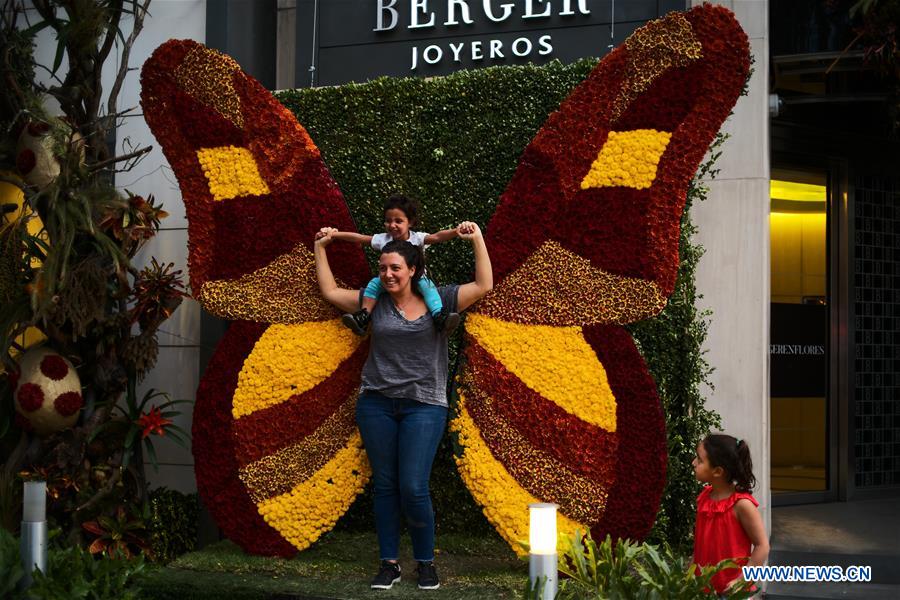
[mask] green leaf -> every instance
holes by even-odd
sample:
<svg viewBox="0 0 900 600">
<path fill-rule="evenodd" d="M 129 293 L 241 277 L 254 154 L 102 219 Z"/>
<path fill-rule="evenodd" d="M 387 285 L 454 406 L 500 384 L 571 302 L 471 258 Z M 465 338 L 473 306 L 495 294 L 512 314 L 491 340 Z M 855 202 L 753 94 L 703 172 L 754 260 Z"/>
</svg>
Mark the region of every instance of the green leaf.
<svg viewBox="0 0 900 600">
<path fill-rule="evenodd" d="M 61 65 L 65 50 L 65 38 L 61 30 L 58 38 L 57 47 L 51 72 L 54 76 Z"/>
<path fill-rule="evenodd" d="M 177 433 L 182 436 L 186 439 L 190 439 L 191 435 L 182 428 L 174 424 L 169 424 L 166 428 L 167 433 L 172 432 Z"/>
<path fill-rule="evenodd" d="M 0 597 L 11 597 L 15 590 L 19 582 L 25 574 L 24 569 L 22 568 L 18 541 L 5 529 L 0 526 Z"/>
<path fill-rule="evenodd" d="M 157 406 L 162 409 L 175 405 L 180 404 L 193 404 L 194 402 L 190 400 L 183 399 L 171 400 Z"/>
<path fill-rule="evenodd" d="M 126 435 L 123 443 L 123 447 L 127 450 L 133 446 L 135 438 L 143 430 L 138 426 L 133 423 Z"/>
<path fill-rule="evenodd" d="M 108 516 L 102 515 L 97 518 L 98 523 L 109 533 L 114 532 L 117 528 L 117 522 Z"/>
<path fill-rule="evenodd" d="M 99 434 L 106 430 L 110 427 L 112 423 L 111 421 L 107 421 L 94 429 L 87 439 L 88 444 L 94 440 Z"/>
<path fill-rule="evenodd" d="M 160 397 L 169 398 L 169 394 L 155 389 L 156 388 L 150 388 L 144 395 L 138 407 L 140 413 L 146 412 L 146 406 L 154 399 Z"/>
<path fill-rule="evenodd" d="M 144 444 L 149 458 L 151 463 L 155 469 L 158 469 L 158 462 L 153 442 L 150 437 L 144 438 Z"/>
<path fill-rule="evenodd" d="M 50 22 L 45 20 L 46 21 L 41 21 L 23 30 L 22 32 L 25 36 L 30 37 L 34 36 L 41 31 L 50 25 Z"/>
<path fill-rule="evenodd" d="M 167 431 L 166 438 L 171 439 L 175 443 L 188 450 L 187 444 L 183 437 L 176 433 L 177 432 Z"/>
</svg>

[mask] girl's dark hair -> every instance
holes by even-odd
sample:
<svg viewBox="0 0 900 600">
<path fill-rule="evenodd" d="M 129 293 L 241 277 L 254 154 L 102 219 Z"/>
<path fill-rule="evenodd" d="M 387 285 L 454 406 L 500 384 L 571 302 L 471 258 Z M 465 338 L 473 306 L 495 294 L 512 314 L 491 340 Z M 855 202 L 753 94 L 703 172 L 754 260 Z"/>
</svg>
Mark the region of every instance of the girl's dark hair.
<svg viewBox="0 0 900 600">
<path fill-rule="evenodd" d="M 385 214 L 388 210 L 395 209 L 399 209 L 405 214 L 410 223 L 410 226 L 416 226 L 418 218 L 418 203 L 413 199 L 401 194 L 394 194 L 387 199 L 384 203 L 383 210 Z"/>
<path fill-rule="evenodd" d="M 381 254 L 396 253 L 403 257 L 408 268 L 416 268 L 411 281 L 412 291 L 421 296 L 420 292 L 417 285 L 424 273 L 425 267 L 424 254 L 420 248 L 404 240 L 392 240 L 382 247 Z"/>
<path fill-rule="evenodd" d="M 721 467 L 725 472 L 728 479 L 734 483 L 738 492 L 749 492 L 756 486 L 756 479 L 752 471 L 752 462 L 750 452 L 746 442 L 726 434 L 708 434 L 702 443 L 712 468 Z"/>
</svg>

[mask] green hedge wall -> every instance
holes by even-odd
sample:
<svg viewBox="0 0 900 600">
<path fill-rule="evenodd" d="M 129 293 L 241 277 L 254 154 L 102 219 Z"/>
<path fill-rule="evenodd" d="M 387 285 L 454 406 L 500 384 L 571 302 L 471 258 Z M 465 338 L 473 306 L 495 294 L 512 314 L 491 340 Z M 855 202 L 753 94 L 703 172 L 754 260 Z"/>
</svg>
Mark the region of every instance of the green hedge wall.
<svg viewBox="0 0 900 600">
<path fill-rule="evenodd" d="M 184 494 L 176 490 L 171 490 L 164 487 L 153 490 L 150 494 L 150 517 L 147 526 L 150 532 L 150 539 L 154 562 L 167 563 L 187 552 L 193 551 L 197 544 L 200 503 L 198 494 Z"/>
<path fill-rule="evenodd" d="M 596 60 L 582 60 L 566 66 L 556 62 L 543 66 L 499 67 L 468 71 L 430 80 L 382 78 L 363 84 L 286 91 L 276 94 L 308 130 L 344 194 L 359 231 L 372 234 L 383 230 L 381 204 L 390 193 L 400 192 L 417 198 L 423 207 L 420 230 L 436 231 L 469 219 L 485 226 L 516 167 L 521 153 L 548 116 L 596 64 Z M 693 521 L 693 501 L 698 490 L 690 465 L 698 438 L 716 422 L 716 416 L 705 410 L 698 389 L 708 370 L 699 349 L 707 331 L 704 319 L 695 309 L 694 270 L 702 250 L 690 244 L 691 226 L 686 219 L 682 228 L 682 260 L 679 281 L 668 307 L 659 318 L 633 326 L 632 331 L 658 384 L 668 421 L 670 453 L 669 482 L 652 537 L 679 546 L 689 545 Z M 436 460 L 432 484 L 438 531 L 490 529 L 459 478 L 452 459 L 453 440 L 446 437 Z M 459 240 L 431 247 L 428 256 L 429 271 L 438 282 L 459 282 L 469 280 L 474 269 L 469 245 Z M 370 493 L 357 501 L 338 526 L 346 528 L 372 527 Z M 705 195 L 702 187 L 693 187 L 688 202 Z"/>
</svg>

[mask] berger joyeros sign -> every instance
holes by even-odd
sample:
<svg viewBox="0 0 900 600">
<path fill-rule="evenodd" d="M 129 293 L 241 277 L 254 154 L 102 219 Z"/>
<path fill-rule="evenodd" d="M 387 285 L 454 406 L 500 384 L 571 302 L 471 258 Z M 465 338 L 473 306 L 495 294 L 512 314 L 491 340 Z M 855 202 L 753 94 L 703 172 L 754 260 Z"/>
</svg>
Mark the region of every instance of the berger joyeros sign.
<svg viewBox="0 0 900 600">
<path fill-rule="evenodd" d="M 522 21 L 514 26 L 530 25 L 529 21 L 546 20 L 555 17 L 583 18 L 592 15 L 587 0 L 527 0 L 501 3 L 495 0 L 412 0 L 400 7 L 397 0 L 375 0 L 376 8 L 374 32 L 387 32 L 400 27 L 401 10 L 407 10 L 406 30 L 429 30 L 436 35 L 466 35 L 477 22 L 500 24 L 512 21 Z M 472 61 L 499 61 L 511 56 L 522 58 L 553 55 L 552 34 L 532 35 L 524 33 L 510 42 L 502 39 L 442 40 L 425 45 L 412 45 L 408 70 L 416 72 L 421 62 L 431 66 L 446 61 L 461 63 L 465 57 Z"/>
<path fill-rule="evenodd" d="M 598 58 L 623 41 L 638 27 L 671 11 L 684 10 L 685 0 L 316 0 L 297 0 L 297 81 L 324 86 L 365 81 L 382 76 L 398 77 L 413 76 L 425 77 L 442 76 L 464 69 L 545 63 L 555 60 L 565 63 L 588 57 Z"/>
</svg>

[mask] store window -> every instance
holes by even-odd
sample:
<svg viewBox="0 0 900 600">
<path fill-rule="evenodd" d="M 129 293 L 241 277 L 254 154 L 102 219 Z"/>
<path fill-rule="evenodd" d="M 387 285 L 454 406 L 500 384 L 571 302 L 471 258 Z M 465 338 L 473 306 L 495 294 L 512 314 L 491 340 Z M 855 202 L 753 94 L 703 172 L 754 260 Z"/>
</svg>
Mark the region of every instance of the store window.
<svg viewBox="0 0 900 600">
<path fill-rule="evenodd" d="M 770 355 L 771 443 L 771 488 L 773 493 L 825 491 L 828 487 L 827 457 L 828 387 L 827 202 L 827 173 L 773 168 L 770 191 L 771 201 L 770 223 L 771 237 L 771 332 Z"/>
</svg>

